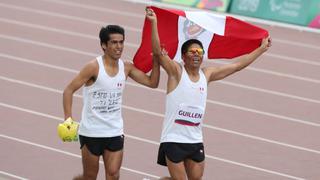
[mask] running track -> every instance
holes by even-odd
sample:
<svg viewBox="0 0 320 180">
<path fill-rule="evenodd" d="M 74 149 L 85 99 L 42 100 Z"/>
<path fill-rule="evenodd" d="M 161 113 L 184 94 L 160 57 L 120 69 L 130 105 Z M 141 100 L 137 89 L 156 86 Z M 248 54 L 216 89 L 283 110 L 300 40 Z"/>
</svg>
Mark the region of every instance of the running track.
<svg viewBox="0 0 320 180">
<path fill-rule="evenodd" d="M 97 37 L 100 27 L 112 23 L 124 26 L 126 30 L 126 47 L 122 59 L 131 60 L 140 42 L 145 5 L 115 0 L 75 0 L 71 1 L 63 0 L 0 0 L 0 112 L 1 116 L 0 127 L 0 179 L 64 180 L 82 172 L 79 143 L 63 143 L 57 138 L 56 125 L 62 121 L 62 92 L 67 83 L 72 79 L 85 63 L 101 53 Z M 224 80 L 211 84 L 209 90 L 205 120 L 204 135 L 206 158 L 205 180 L 266 180 L 305 179 L 316 180 L 320 178 L 320 117 L 319 113 L 320 101 L 320 34 L 301 31 L 273 26 L 257 24 L 262 27 L 268 29 L 273 39 L 273 47 L 250 67 Z M 128 79 L 124 99 L 123 110 L 126 137 L 124 162 L 121 172 L 121 179 L 130 180 L 154 179 L 168 174 L 166 168 L 156 165 L 156 159 L 164 111 L 166 74 L 162 70 L 160 87 L 154 90 L 142 87 Z M 80 89 L 74 98 L 73 114 L 77 120 L 80 116 L 82 99 Z M 227 61 L 210 61 L 203 64 L 214 66 L 221 65 Z M 101 163 L 99 179 L 104 179 L 103 167 Z"/>
</svg>

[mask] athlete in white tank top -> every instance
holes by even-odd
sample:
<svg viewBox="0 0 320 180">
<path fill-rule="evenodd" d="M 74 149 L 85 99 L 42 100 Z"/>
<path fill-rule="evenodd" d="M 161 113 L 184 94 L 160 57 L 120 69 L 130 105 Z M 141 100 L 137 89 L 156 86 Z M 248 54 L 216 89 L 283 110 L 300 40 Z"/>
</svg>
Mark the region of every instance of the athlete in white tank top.
<svg viewBox="0 0 320 180">
<path fill-rule="evenodd" d="M 190 39 L 183 43 L 181 47 L 181 56 L 185 66 L 183 67 L 173 60 L 165 53 L 161 49 L 159 36 L 157 26 L 157 19 L 156 15 L 152 9 L 147 8 L 146 13 L 146 17 L 151 23 L 152 33 L 152 46 L 153 54 L 160 59 L 160 63 L 168 75 L 167 88 L 166 111 L 161 138 L 161 142 L 158 155 L 158 163 L 162 165 L 167 165 L 172 179 L 185 179 L 186 176 L 193 179 L 202 179 L 204 171 L 205 158 L 204 153 L 201 128 L 205 107 L 207 92 L 207 84 L 224 78 L 244 68 L 253 62 L 261 55 L 268 50 L 271 45 L 271 38 L 267 37 L 261 41 L 261 45 L 250 53 L 242 56 L 236 61 L 232 63 L 218 67 L 207 67 L 201 68 L 204 54 L 204 48 L 202 43 L 196 39 Z M 169 55 L 174 56 L 175 49 L 169 49 Z M 170 178 L 161 178 L 165 180 Z"/>
<path fill-rule="evenodd" d="M 117 74 L 113 77 L 111 77 L 106 73 L 103 62 L 102 56 L 96 58 L 99 66 L 99 72 L 96 81 L 92 85 L 83 87 L 83 103 L 82 118 L 80 122 L 79 134 L 84 136 L 93 137 L 111 137 L 118 136 L 123 134 L 123 120 L 121 110 L 122 99 L 122 95 L 125 84 L 125 80 L 124 63 L 120 58 L 118 61 L 118 65 L 119 69 Z"/>
<path fill-rule="evenodd" d="M 87 63 L 67 86 L 63 93 L 63 106 L 65 119 L 72 118 L 72 111 L 73 95 L 79 88 L 83 87 L 83 108 L 79 131 L 80 137 L 80 144 L 83 168 L 83 174 L 73 179 L 97 179 L 97 175 L 99 170 L 99 166 L 92 166 L 92 164 L 99 164 L 99 156 L 102 155 L 105 167 L 105 179 L 119 179 L 120 169 L 123 157 L 123 146 L 124 140 L 120 137 L 123 133 L 123 121 L 121 111 L 122 95 L 126 78 L 129 77 L 138 83 L 153 88 L 158 87 L 160 73 L 160 69 L 158 59 L 153 58 L 152 69 L 151 73 L 148 75 L 135 67 L 133 63 L 129 62 L 124 62 L 120 59 L 123 51 L 125 36 L 124 29 L 117 25 L 109 25 L 100 29 L 99 36 L 101 48 L 104 54 L 100 57 L 94 59 Z"/>
</svg>

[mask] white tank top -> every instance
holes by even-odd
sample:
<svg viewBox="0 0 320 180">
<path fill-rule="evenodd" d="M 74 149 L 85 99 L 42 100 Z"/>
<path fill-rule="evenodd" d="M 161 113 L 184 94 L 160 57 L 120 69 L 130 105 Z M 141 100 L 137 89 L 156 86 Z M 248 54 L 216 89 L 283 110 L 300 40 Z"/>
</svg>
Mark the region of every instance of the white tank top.
<svg viewBox="0 0 320 180">
<path fill-rule="evenodd" d="M 125 80 L 124 63 L 120 58 L 118 61 L 118 73 L 114 77 L 110 77 L 105 70 L 102 56 L 96 58 L 99 66 L 99 72 L 96 81 L 92 85 L 83 87 L 83 103 L 82 118 L 80 123 L 79 132 L 80 135 L 91 137 L 111 137 L 118 136 L 123 134 L 123 122 L 121 106 L 122 104 L 122 95 L 125 84 Z"/>
<path fill-rule="evenodd" d="M 182 73 L 180 81 L 176 88 L 166 96 L 166 105 L 165 118 L 163 123 L 163 127 L 161 137 L 161 142 L 168 142 L 191 143 L 196 143 L 203 142 L 202 129 L 202 121 L 204 114 L 206 105 L 207 91 L 207 83 L 206 78 L 202 70 L 199 70 L 200 77 L 197 82 L 192 82 L 183 66 L 182 67 Z"/>
</svg>

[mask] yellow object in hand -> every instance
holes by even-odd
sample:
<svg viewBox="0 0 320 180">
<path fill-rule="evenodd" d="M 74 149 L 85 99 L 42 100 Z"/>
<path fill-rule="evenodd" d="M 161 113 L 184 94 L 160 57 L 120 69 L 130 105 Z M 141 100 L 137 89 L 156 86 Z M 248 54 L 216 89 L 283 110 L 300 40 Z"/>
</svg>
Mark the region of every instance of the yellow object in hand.
<svg viewBox="0 0 320 180">
<path fill-rule="evenodd" d="M 70 142 L 73 141 L 78 141 L 78 131 L 79 123 L 74 121 L 73 121 L 71 117 L 70 117 L 62 123 L 59 124 L 57 128 L 58 134 L 61 140 L 65 142 L 66 141 Z"/>
</svg>

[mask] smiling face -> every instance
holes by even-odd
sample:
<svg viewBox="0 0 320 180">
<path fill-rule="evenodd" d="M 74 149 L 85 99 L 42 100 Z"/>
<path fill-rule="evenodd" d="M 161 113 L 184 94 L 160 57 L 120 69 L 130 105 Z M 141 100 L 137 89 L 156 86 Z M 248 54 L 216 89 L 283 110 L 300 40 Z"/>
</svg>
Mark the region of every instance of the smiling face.
<svg viewBox="0 0 320 180">
<path fill-rule="evenodd" d="M 102 27 L 99 34 L 100 42 L 104 54 L 113 60 L 118 60 L 121 56 L 124 46 L 125 33 L 123 28 L 117 25 L 109 25 L 105 27 Z"/>
<path fill-rule="evenodd" d="M 196 68 L 200 68 L 201 65 L 203 60 L 203 56 L 204 52 L 202 47 L 198 44 L 196 43 L 192 43 L 187 49 L 187 50 L 182 56 L 184 62 L 186 67 L 188 68 L 192 68 L 192 69 Z"/>
<path fill-rule="evenodd" d="M 113 34 L 110 34 L 110 39 L 106 42 L 108 43 L 103 43 L 102 46 L 106 55 L 110 57 L 115 60 L 117 60 L 121 57 L 124 46 L 124 38 L 122 34 L 118 34 L 117 33 Z"/>
</svg>

